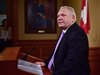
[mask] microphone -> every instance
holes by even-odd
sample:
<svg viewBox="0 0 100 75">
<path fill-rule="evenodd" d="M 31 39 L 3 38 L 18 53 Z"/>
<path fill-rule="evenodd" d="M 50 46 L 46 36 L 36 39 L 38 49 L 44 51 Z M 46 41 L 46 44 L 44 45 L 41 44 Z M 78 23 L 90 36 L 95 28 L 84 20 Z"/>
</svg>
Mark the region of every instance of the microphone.
<svg viewBox="0 0 100 75">
<path fill-rule="evenodd" d="M 28 53 L 29 53 L 33 51 L 36 47 L 32 47 L 34 48 L 32 50 L 27 52 L 25 56 L 22 60 L 28 61 L 27 60 L 27 58 L 26 60 Z"/>
</svg>

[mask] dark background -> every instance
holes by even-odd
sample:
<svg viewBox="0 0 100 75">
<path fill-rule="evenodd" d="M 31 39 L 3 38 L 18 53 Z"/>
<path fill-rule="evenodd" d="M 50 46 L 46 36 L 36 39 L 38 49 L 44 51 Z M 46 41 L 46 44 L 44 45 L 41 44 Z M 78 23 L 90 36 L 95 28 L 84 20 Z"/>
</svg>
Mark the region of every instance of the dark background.
<svg viewBox="0 0 100 75">
<path fill-rule="evenodd" d="M 6 14 L 6 0 L 0 0 L 0 14 Z"/>
</svg>

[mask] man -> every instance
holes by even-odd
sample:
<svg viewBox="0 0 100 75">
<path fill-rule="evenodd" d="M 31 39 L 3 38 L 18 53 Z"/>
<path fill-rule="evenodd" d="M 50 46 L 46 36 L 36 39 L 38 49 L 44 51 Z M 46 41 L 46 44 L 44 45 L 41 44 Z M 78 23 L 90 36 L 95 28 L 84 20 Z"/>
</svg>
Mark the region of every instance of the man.
<svg viewBox="0 0 100 75">
<path fill-rule="evenodd" d="M 62 38 L 58 47 L 57 46 L 58 42 L 60 37 L 58 38 L 57 43 L 54 49 L 52 54 L 51 55 L 46 61 L 42 62 L 36 62 L 36 64 L 40 64 L 42 66 L 47 66 L 49 67 L 52 57 L 54 56 L 53 65 L 52 64 L 53 68 L 53 72 L 52 75 L 90 75 L 90 68 L 88 58 L 89 51 L 88 40 L 87 36 L 82 28 L 77 25 L 76 20 L 76 15 L 74 9 L 71 7 L 66 6 L 62 6 L 59 11 L 57 15 L 58 16 L 57 20 L 59 27 L 63 30 L 61 31 L 65 33 L 64 34 Z M 50 67 L 49 69 L 51 70 Z M 56 49 L 56 53 L 55 51 Z"/>
</svg>

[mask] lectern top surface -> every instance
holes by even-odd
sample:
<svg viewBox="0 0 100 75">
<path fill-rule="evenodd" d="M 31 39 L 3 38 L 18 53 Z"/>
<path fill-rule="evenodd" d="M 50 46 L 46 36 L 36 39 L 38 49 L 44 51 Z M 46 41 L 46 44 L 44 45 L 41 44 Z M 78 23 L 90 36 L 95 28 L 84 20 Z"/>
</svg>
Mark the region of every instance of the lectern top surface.
<svg viewBox="0 0 100 75">
<path fill-rule="evenodd" d="M 4 51 L 0 53 L 0 61 L 2 61 L 5 60 L 3 61 L 8 60 L 16 60 L 20 49 L 20 47 L 7 47 L 7 49 L 6 47 Z"/>
</svg>

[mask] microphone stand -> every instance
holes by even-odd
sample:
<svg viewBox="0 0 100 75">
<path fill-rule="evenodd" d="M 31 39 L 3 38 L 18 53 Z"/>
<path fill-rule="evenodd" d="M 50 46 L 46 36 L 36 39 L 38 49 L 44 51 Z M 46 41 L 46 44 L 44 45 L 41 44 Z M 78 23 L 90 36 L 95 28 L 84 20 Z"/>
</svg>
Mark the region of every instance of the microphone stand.
<svg viewBox="0 0 100 75">
<path fill-rule="evenodd" d="M 34 46 L 32 50 L 27 52 L 24 58 L 21 59 L 27 61 L 29 61 L 25 58 L 27 58 L 28 53 L 32 52 L 36 47 L 35 48 Z"/>
</svg>

